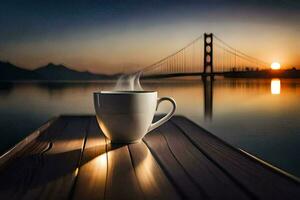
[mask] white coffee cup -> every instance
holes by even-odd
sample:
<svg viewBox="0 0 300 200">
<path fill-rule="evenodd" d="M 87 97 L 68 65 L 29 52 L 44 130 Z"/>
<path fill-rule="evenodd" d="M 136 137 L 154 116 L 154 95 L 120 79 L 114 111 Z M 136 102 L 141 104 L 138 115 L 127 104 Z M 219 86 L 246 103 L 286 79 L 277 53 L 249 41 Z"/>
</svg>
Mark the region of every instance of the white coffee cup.
<svg viewBox="0 0 300 200">
<path fill-rule="evenodd" d="M 167 97 L 157 98 L 157 91 L 102 91 L 94 94 L 94 106 L 98 123 L 105 136 L 110 139 L 112 143 L 134 143 L 139 141 L 150 131 L 158 127 L 170 119 L 174 114 L 176 107 L 176 102 L 171 98 Z M 165 116 L 154 123 L 152 121 L 156 110 L 161 102 L 166 100 L 169 101 L 173 106 L 171 111 Z"/>
</svg>

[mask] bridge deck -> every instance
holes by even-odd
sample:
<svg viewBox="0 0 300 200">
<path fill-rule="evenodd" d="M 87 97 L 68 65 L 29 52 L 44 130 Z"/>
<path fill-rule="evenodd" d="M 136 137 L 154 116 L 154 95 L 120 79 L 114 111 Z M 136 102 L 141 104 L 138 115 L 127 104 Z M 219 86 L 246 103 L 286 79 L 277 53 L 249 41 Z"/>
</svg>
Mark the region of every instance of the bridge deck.
<svg viewBox="0 0 300 200">
<path fill-rule="evenodd" d="M 0 199 L 151 199 L 300 199 L 300 190 L 299 181 L 285 173 L 270 166 L 229 145 L 187 119 L 183 117 L 177 116 L 163 126 L 147 135 L 141 143 L 126 145 L 112 145 L 108 143 L 98 126 L 94 116 L 63 116 L 51 121 L 17 145 L 0 159 Z"/>
</svg>

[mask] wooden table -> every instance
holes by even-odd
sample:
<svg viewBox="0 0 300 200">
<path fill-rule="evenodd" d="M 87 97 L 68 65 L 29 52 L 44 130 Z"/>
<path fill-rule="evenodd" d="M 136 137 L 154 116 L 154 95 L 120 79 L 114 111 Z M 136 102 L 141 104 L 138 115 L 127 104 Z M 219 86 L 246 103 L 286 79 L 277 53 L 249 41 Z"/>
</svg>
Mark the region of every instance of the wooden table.
<svg viewBox="0 0 300 200">
<path fill-rule="evenodd" d="M 127 145 L 113 145 L 106 139 L 99 128 L 94 116 L 62 116 L 48 122 L 0 158 L 0 199 L 110 199 L 284 199 L 300 199 L 300 188 L 298 179 L 229 145 L 184 117 L 177 116 L 164 125 L 150 133 L 139 143 Z"/>
</svg>

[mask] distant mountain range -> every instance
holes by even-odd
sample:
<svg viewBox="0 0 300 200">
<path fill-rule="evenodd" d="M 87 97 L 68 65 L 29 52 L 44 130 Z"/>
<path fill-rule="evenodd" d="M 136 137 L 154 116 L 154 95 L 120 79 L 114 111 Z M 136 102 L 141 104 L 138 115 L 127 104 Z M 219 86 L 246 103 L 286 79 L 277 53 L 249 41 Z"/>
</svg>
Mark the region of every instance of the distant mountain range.
<svg viewBox="0 0 300 200">
<path fill-rule="evenodd" d="M 4 62 L 0 61 L 0 80 L 5 81 L 5 80 L 9 81 L 18 80 L 54 80 L 52 81 L 59 80 L 99 80 L 116 78 L 117 75 L 113 75 L 111 76 L 103 74 L 95 74 L 87 71 L 83 72 L 77 71 L 63 65 L 58 65 L 50 63 L 45 66 L 40 67 L 34 70 L 30 70 L 24 69 L 8 62 Z"/>
<path fill-rule="evenodd" d="M 87 71 L 83 72 L 77 71 L 63 65 L 58 65 L 50 63 L 45 66 L 40 67 L 34 70 L 28 70 L 17 66 L 8 62 L 0 61 L 0 81 L 11 81 L 34 80 L 56 81 L 71 80 L 98 80 L 117 79 L 121 74 L 108 75 L 102 74 L 95 74 Z M 242 78 L 300 78 L 300 71 L 295 68 L 284 70 L 271 70 L 249 71 L 243 71 L 245 72 L 235 71 L 225 72 L 223 77 Z M 183 74 L 177 73 L 179 74 L 165 75 L 166 74 L 143 77 L 144 78 L 164 78 L 173 77 L 177 75 L 181 76 L 185 74 Z"/>
</svg>

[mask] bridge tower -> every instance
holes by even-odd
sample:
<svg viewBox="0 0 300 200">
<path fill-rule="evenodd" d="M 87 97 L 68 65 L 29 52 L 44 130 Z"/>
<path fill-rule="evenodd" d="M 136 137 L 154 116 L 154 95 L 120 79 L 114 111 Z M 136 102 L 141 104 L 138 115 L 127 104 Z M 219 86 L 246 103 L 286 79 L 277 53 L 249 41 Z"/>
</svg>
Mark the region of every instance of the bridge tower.
<svg viewBox="0 0 300 200">
<path fill-rule="evenodd" d="M 213 84 L 214 80 L 213 67 L 213 34 L 211 33 L 204 33 L 204 66 L 202 78 L 204 90 L 203 88 L 204 96 L 204 112 L 205 120 L 211 120 L 213 115 Z"/>
<path fill-rule="evenodd" d="M 213 34 L 211 33 L 204 33 L 204 68 L 203 75 L 205 76 L 209 75 L 213 75 Z"/>
</svg>

